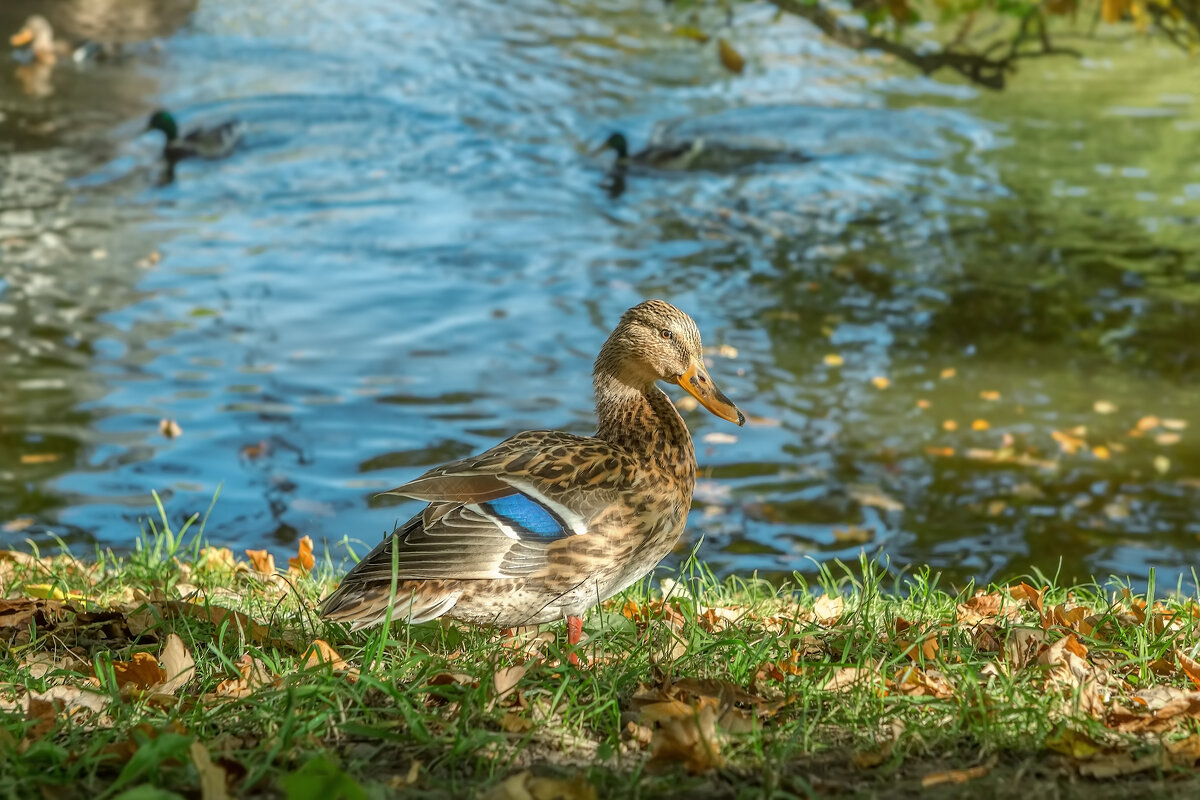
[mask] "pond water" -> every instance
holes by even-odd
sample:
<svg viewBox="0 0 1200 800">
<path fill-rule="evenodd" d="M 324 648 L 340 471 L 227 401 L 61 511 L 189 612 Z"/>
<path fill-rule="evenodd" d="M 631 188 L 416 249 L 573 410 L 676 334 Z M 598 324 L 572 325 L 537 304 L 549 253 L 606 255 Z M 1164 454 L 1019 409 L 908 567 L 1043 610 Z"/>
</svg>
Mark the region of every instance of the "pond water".
<svg viewBox="0 0 1200 800">
<path fill-rule="evenodd" d="M 1029 62 L 1003 94 L 935 81 L 828 44 L 806 25 L 747 6 L 731 35 L 749 62 L 742 76 L 723 71 L 713 47 L 670 35 L 659 4 L 354 0 L 145 4 L 135 38 L 160 37 L 111 64 L 0 68 L 0 525 L 0 546 L 65 541 L 77 553 L 131 547 L 158 491 L 174 521 L 205 510 L 221 487 L 206 533 L 216 544 L 290 552 L 303 534 L 343 559 L 348 538 L 360 552 L 415 508 L 374 494 L 524 428 L 553 427 L 591 433 L 590 360 L 623 309 L 646 297 L 665 297 L 694 314 L 712 352 L 711 373 L 752 419 L 743 430 L 688 410 L 703 475 L 681 554 L 693 547 L 721 573 L 811 574 L 820 562 L 881 553 L 897 571 L 929 565 L 954 582 L 1010 576 L 1035 568 L 1071 579 L 1114 574 L 1191 584 L 1200 543 L 1197 385 L 1200 377 L 1200 63 L 1146 40 L 1088 46 L 1088 59 Z M 662 131 L 742 148 L 740 156 L 687 172 L 630 175 L 620 195 L 604 188 L 606 161 L 587 152 L 618 127 L 637 144 Z M 173 185 L 159 186 L 158 141 L 141 130 L 159 105 L 190 121 L 240 117 L 249 127 L 245 146 L 228 161 L 182 164 Z M 67 19 L 84 4 L 8 2 L 0 23 L 13 32 L 34 6 Z M 183 434 L 164 437 L 159 420 L 175 420 Z"/>
</svg>

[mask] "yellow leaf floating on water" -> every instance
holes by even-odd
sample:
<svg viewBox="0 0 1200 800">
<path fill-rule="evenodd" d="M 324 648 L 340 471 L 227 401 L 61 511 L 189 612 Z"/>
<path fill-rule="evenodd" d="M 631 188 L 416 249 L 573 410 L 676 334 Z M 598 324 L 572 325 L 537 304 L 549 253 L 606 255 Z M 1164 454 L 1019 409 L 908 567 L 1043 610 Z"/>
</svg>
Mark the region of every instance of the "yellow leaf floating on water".
<svg viewBox="0 0 1200 800">
<path fill-rule="evenodd" d="M 1155 442 L 1161 446 L 1171 446 L 1177 444 L 1181 441 L 1181 436 L 1177 433 L 1161 433 L 1155 436 Z"/>
<path fill-rule="evenodd" d="M 174 419 L 164 418 L 159 421 L 159 430 L 160 434 L 169 439 L 176 438 L 181 435 L 183 431 L 180 425 Z"/>
<path fill-rule="evenodd" d="M 871 378 L 871 383 L 877 388 L 881 390 L 887 389 L 891 384 L 890 379 L 884 376 L 876 376 Z"/>
<path fill-rule="evenodd" d="M 824 356 L 823 360 L 826 365 L 832 367 L 839 367 L 843 365 L 844 361 L 843 357 L 837 354 L 828 354 Z"/>
<path fill-rule="evenodd" d="M 745 60 L 738 51 L 731 46 L 724 38 L 718 39 L 718 53 L 720 61 L 726 68 L 732 72 L 740 74 L 744 70 Z"/>
<path fill-rule="evenodd" d="M 942 426 L 943 429 L 949 432 L 957 431 L 958 427 L 958 423 L 954 419 L 950 419 L 943 421 Z"/>
<path fill-rule="evenodd" d="M 1104 400 L 1096 400 L 1093 405 L 1093 409 L 1096 413 L 1103 414 L 1110 414 L 1115 413 L 1119 408 L 1111 402 Z"/>
<path fill-rule="evenodd" d="M 998 401 L 1001 397 L 1000 392 L 993 390 L 982 390 L 979 394 L 980 398 L 986 401 L 993 402 Z"/>
<path fill-rule="evenodd" d="M 1092 448 L 1092 453 L 1094 457 L 1100 460 L 1108 460 L 1111 454 L 1108 448 L 1102 445 Z"/>
<path fill-rule="evenodd" d="M 976 431 L 985 431 L 989 429 L 990 425 L 986 419 L 975 419 L 972 423 L 972 429 Z"/>
<path fill-rule="evenodd" d="M 957 373 L 955 368 L 949 367 L 942 370 L 940 374 L 941 379 L 949 379 L 955 377 Z"/>
<path fill-rule="evenodd" d="M 672 34 L 677 37 L 690 39 L 702 43 L 709 42 L 710 36 L 702 30 L 693 26 L 675 26 L 672 30 Z"/>
<path fill-rule="evenodd" d="M 1156 471 L 1160 474 L 1166 474 L 1170 469 L 1171 463 L 1169 458 L 1163 455 L 1159 455 L 1154 458 L 1153 463 Z"/>
<path fill-rule="evenodd" d="M 20 455 L 20 463 L 29 465 L 49 463 L 59 460 L 61 454 L 53 453 L 28 453 Z"/>
</svg>

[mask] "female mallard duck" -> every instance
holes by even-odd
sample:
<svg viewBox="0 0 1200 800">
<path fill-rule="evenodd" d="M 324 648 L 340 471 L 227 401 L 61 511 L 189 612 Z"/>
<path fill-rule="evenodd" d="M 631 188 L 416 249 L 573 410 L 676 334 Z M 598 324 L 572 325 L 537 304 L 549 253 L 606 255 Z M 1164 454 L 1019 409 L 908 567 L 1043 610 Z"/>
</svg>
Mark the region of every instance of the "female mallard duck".
<svg viewBox="0 0 1200 800">
<path fill-rule="evenodd" d="M 597 153 L 609 148 L 616 153 L 615 167 L 636 166 L 667 170 L 676 169 L 684 169 L 691 165 L 705 148 L 703 139 L 684 140 L 651 144 L 636 153 L 630 153 L 627 139 L 621 132 L 613 132 L 597 149 Z"/>
<path fill-rule="evenodd" d="M 22 28 L 9 39 L 14 48 L 28 46 L 35 62 L 41 64 L 52 65 L 56 63 L 59 57 L 67 57 L 76 62 L 95 60 L 103 60 L 115 56 L 118 52 L 116 46 L 87 41 L 74 45 L 56 38 L 52 26 L 44 17 L 35 14 L 27 18 Z"/>
<path fill-rule="evenodd" d="M 208 126 L 198 126 L 181 135 L 175 117 L 167 110 L 156 110 L 149 119 L 146 130 L 159 130 L 166 136 L 163 154 L 168 163 L 172 164 L 186 158 L 196 157 L 210 159 L 218 159 L 229 155 L 238 145 L 244 132 L 243 122 L 235 119 Z"/>
<path fill-rule="evenodd" d="M 655 385 L 660 380 L 678 384 L 716 416 L 742 426 L 744 415 L 714 384 L 703 365 L 700 332 L 690 316 L 664 301 L 651 300 L 629 308 L 603 346 L 593 366 L 598 427 L 594 438 L 546 430 L 519 433 L 480 455 L 445 464 L 387 493 L 427 501 L 428 505 L 389 536 L 354 567 L 321 605 L 321 616 L 360 629 L 391 619 L 417 623 L 444 616 L 472 623 L 514 627 L 566 619 L 569 645 L 579 644 L 585 610 L 640 580 L 672 549 L 684 529 L 698 468 L 689 431 L 667 395 Z"/>
</svg>

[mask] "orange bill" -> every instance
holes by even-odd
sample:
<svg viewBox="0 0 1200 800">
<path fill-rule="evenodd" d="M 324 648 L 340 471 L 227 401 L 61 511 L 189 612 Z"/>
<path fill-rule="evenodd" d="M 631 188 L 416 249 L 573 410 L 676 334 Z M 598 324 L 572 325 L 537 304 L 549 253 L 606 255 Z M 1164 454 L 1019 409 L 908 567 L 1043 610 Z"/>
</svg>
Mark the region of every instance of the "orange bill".
<svg viewBox="0 0 1200 800">
<path fill-rule="evenodd" d="M 703 407 L 716 416 L 742 426 L 745 421 L 744 415 L 729 398 L 724 395 L 709 376 L 703 364 L 693 360 L 687 371 L 676 378 L 676 382 L 697 400 Z"/>
<path fill-rule="evenodd" d="M 20 47 L 32 41 L 33 37 L 33 33 L 29 27 L 25 27 L 11 36 L 10 41 L 11 45 L 15 47 Z"/>
</svg>

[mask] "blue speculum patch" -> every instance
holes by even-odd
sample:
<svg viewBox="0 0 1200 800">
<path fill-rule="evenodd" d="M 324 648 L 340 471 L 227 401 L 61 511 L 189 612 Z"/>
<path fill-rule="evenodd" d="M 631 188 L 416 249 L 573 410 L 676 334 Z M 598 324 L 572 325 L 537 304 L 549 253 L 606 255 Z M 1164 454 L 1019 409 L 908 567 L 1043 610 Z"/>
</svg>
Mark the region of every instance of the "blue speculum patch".
<svg viewBox="0 0 1200 800">
<path fill-rule="evenodd" d="M 528 533 L 547 538 L 555 538 L 568 535 L 563 522 L 554 514 L 538 502 L 523 494 L 515 493 L 480 505 L 483 510 L 522 532 Z"/>
</svg>

